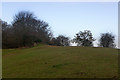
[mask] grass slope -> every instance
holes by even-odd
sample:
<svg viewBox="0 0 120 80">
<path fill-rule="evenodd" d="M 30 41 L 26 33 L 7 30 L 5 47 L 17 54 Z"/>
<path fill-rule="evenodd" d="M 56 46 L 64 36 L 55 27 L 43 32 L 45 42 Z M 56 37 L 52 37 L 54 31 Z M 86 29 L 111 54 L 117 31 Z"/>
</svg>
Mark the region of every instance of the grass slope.
<svg viewBox="0 0 120 80">
<path fill-rule="evenodd" d="M 42 45 L 36 47 L 25 49 L 3 49 L 2 57 L 4 58 L 2 60 L 3 64 L 2 68 L 3 70 L 3 78 L 95 78 L 93 77 L 100 78 L 111 78 L 115 76 L 118 76 L 118 50 L 114 49 L 106 48 L 101 48 L 83 47 L 62 47 L 52 46 Z"/>
</svg>

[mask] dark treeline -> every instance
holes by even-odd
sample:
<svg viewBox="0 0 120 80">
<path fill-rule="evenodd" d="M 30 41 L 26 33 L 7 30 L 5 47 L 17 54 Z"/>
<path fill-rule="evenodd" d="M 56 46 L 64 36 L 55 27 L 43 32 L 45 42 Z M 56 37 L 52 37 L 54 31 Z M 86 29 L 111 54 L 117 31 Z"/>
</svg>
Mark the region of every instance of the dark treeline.
<svg viewBox="0 0 120 80">
<path fill-rule="evenodd" d="M 37 18 L 33 13 L 26 11 L 22 11 L 15 15 L 13 20 L 11 24 L 7 24 L 7 22 L 3 21 L 2 22 L 2 48 L 12 48 L 27 47 L 31 47 L 36 45 L 37 44 L 41 43 L 50 45 L 63 46 L 70 46 L 70 41 L 69 37 L 67 37 L 63 35 L 59 35 L 58 37 L 54 37 L 49 25 L 47 22 L 37 19 Z M 81 32 L 77 33 L 75 37 L 72 41 L 74 44 L 74 42 L 77 43 L 77 46 L 91 46 L 89 47 L 93 46 L 93 41 L 95 41 L 95 40 L 92 35 L 91 31 L 87 30 L 83 31 L 85 32 L 79 31 Z M 103 33 L 100 38 L 99 42 L 99 46 L 102 47 L 115 47 L 115 46 L 114 42 L 115 38 L 111 33 Z"/>
<path fill-rule="evenodd" d="M 14 16 L 13 23 L 12 21 L 11 25 L 6 22 L 2 21 L 2 48 L 11 48 L 26 47 L 31 47 L 37 44 L 42 43 L 51 45 L 64 46 L 68 46 L 69 44 L 69 42 L 66 42 L 69 40 L 68 37 L 66 37 L 62 35 L 58 36 L 59 37 L 54 38 L 51 30 L 48 24 L 48 23 L 45 22 L 36 18 L 33 14 L 33 13 L 27 11 L 23 11 L 21 12 L 20 12 Z"/>
</svg>

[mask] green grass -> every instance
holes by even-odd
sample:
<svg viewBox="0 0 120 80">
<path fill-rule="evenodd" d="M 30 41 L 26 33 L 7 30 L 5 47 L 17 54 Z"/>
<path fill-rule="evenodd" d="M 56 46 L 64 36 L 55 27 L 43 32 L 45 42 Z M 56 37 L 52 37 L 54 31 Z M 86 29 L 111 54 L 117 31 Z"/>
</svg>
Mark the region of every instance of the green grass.
<svg viewBox="0 0 120 80">
<path fill-rule="evenodd" d="M 2 73 L 3 78 L 95 78 L 93 77 L 100 78 L 111 78 L 115 76 L 118 76 L 118 51 L 117 49 L 105 48 L 101 48 L 83 47 L 61 47 L 53 46 L 41 45 L 36 47 L 24 49 L 3 49 L 2 58 L 2 69 L 3 75 Z"/>
</svg>

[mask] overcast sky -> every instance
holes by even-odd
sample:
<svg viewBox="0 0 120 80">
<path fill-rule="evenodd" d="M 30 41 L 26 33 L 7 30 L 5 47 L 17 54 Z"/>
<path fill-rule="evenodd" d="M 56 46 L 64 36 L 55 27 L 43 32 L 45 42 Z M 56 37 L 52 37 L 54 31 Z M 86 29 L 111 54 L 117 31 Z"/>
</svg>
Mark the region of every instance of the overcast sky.
<svg viewBox="0 0 120 80">
<path fill-rule="evenodd" d="M 97 39 L 95 43 L 95 45 L 97 44 L 97 40 L 99 39 L 101 33 L 104 33 L 109 32 L 114 34 L 116 38 L 116 43 L 117 45 L 118 27 L 118 3 L 116 2 L 75 2 L 77 3 L 73 2 L 70 3 L 66 2 L 45 2 L 5 2 L 3 3 L 2 4 L 2 20 L 6 21 L 9 23 L 11 23 L 14 15 L 20 11 L 29 11 L 34 13 L 37 18 L 45 21 L 50 25 L 51 29 L 52 30 L 55 37 L 61 34 L 68 36 L 72 39 L 75 35 L 77 32 L 87 30 L 91 30 L 92 33 L 94 38 Z"/>
</svg>

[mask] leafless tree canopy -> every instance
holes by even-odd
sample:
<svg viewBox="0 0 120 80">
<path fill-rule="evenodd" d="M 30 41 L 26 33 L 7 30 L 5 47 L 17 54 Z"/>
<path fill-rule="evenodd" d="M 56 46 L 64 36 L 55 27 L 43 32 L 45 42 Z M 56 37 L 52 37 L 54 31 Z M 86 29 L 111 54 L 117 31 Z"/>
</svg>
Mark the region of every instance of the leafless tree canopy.
<svg viewBox="0 0 120 80">
<path fill-rule="evenodd" d="M 93 41 L 95 40 L 92 35 L 91 31 L 87 30 L 84 30 L 84 32 L 80 31 L 80 32 L 76 34 L 75 39 L 74 37 L 73 42 L 77 43 L 78 46 L 93 46 Z"/>
<path fill-rule="evenodd" d="M 99 39 L 100 43 L 99 46 L 102 47 L 109 47 L 114 48 L 115 46 L 115 42 L 114 44 L 115 37 L 110 33 L 103 33 L 102 35 L 101 33 L 100 41 Z"/>
<path fill-rule="evenodd" d="M 14 16 L 14 21 L 13 19 L 12 25 L 8 25 L 7 22 L 2 22 L 2 27 L 3 37 L 2 42 L 3 40 L 3 48 L 9 48 L 28 46 L 33 46 L 34 43 L 49 43 L 52 37 L 52 34 L 49 26 L 48 23 L 47 23 L 36 18 L 33 13 L 25 11 L 21 11 L 23 12 L 20 12 Z"/>
</svg>

